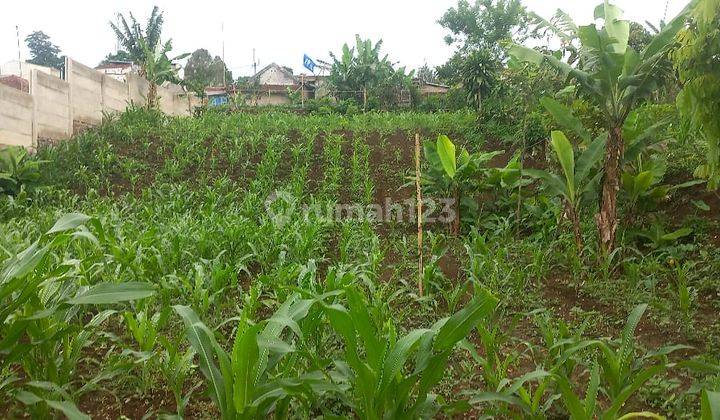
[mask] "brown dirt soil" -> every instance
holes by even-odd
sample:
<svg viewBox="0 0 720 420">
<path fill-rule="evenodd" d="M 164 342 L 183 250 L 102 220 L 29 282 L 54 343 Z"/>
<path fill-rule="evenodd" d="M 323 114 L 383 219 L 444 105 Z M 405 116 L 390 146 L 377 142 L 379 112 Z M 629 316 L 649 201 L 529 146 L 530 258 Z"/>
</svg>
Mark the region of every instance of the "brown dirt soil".
<svg viewBox="0 0 720 420">
<path fill-rule="evenodd" d="M 123 398 L 118 398 L 109 393 L 93 392 L 84 395 L 79 402 L 78 407 L 81 411 L 90 415 L 92 419 L 111 420 L 126 418 L 137 420 L 147 418 L 148 414 L 175 414 L 175 402 L 171 392 L 165 391 L 154 391 L 141 396 L 134 395 Z M 213 419 L 219 416 L 210 400 L 193 400 L 189 402 L 184 418 L 191 419 Z"/>
<path fill-rule="evenodd" d="M 545 280 L 543 292 L 544 297 L 551 303 L 550 308 L 561 318 L 569 322 L 579 322 L 578 317 L 573 313 L 572 308 L 579 308 L 586 312 L 597 312 L 612 318 L 616 323 L 603 322 L 599 330 L 594 331 L 598 336 L 607 337 L 619 337 L 622 331 L 627 314 L 599 301 L 585 295 L 563 277 L 548 276 Z M 674 357 L 687 357 L 698 353 L 698 347 L 702 344 L 695 340 L 689 340 L 676 328 L 661 326 L 654 322 L 647 311 L 636 329 L 636 335 L 640 342 L 648 349 L 656 349 L 665 345 L 683 344 L 695 347 L 695 349 L 689 349 L 674 353 Z"/>
</svg>

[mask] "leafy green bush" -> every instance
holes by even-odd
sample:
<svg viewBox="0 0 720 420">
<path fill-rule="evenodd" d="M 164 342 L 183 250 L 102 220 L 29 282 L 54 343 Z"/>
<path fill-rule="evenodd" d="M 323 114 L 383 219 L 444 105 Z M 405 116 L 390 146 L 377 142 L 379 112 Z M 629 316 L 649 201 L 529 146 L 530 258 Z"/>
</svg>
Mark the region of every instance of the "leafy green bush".
<svg viewBox="0 0 720 420">
<path fill-rule="evenodd" d="M 24 189 L 29 189 L 35 186 L 40 178 L 40 165 L 46 162 L 34 159 L 30 157 L 26 149 L 20 146 L 8 146 L 10 147 L 0 148 L 0 194 L 5 194 L 14 196 Z"/>
</svg>

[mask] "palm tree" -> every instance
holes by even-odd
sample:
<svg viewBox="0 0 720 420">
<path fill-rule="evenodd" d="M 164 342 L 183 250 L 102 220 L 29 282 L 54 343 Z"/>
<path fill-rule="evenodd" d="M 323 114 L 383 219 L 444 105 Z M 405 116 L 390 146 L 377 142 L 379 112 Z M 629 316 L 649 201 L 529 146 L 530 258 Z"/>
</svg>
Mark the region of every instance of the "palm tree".
<svg viewBox="0 0 720 420">
<path fill-rule="evenodd" d="M 605 22 L 600 29 L 594 24 L 577 28 L 577 33 L 580 43 L 579 59 L 575 67 L 555 57 L 521 45 L 512 45 L 510 53 L 519 60 L 536 64 L 549 64 L 562 74 L 575 81 L 579 92 L 598 107 L 604 113 L 608 139 L 605 153 L 599 213 L 596 217 L 600 249 L 605 256 L 613 250 L 618 223 L 617 216 L 617 197 L 620 186 L 620 166 L 624 151 L 623 125 L 630 112 L 638 103 L 656 90 L 660 79 L 664 76 L 662 63 L 674 41 L 676 35 L 685 23 L 689 7 L 663 28 L 640 53 L 628 45 L 630 26 L 628 21 L 622 19 L 622 10 L 606 1 L 595 9 L 595 17 Z"/>
</svg>

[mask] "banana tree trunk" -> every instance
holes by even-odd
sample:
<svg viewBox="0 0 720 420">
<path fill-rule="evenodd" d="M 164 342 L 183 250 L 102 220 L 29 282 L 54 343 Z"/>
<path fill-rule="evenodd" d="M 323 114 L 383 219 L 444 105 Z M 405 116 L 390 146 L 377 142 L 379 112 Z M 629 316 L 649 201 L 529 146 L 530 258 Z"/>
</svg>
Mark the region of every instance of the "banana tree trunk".
<svg viewBox="0 0 720 420">
<path fill-rule="evenodd" d="M 614 127 L 610 132 L 606 150 L 600 207 L 600 211 L 596 216 L 597 227 L 599 234 L 599 246 L 603 255 L 606 256 L 613 251 L 618 224 L 617 213 L 617 198 L 620 187 L 620 162 L 624 152 L 624 141 L 621 127 Z"/>
<path fill-rule="evenodd" d="M 580 218 L 577 209 L 570 204 L 570 202 L 566 201 L 566 213 L 571 222 L 573 229 L 573 233 L 578 254 L 578 256 L 581 256 L 584 248 L 581 227 L 580 222 Z"/>
<path fill-rule="evenodd" d="M 455 200 L 456 208 L 455 217 L 452 228 L 452 233 L 457 236 L 460 232 L 461 212 L 461 199 L 460 190 L 458 187 L 455 192 Z"/>
<path fill-rule="evenodd" d="M 149 108 L 153 108 L 157 106 L 157 84 L 153 82 L 150 82 L 148 90 L 147 100 L 148 106 Z"/>
</svg>

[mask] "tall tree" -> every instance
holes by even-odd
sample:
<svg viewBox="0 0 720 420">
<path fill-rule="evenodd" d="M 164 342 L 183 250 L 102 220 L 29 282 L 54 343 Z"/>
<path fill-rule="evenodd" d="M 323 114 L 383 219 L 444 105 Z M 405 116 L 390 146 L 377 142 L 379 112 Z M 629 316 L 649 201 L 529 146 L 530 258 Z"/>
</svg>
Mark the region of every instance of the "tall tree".
<svg viewBox="0 0 720 420">
<path fill-rule="evenodd" d="M 50 37 L 41 31 L 35 31 L 26 37 L 25 41 L 30 51 L 31 58 L 28 62 L 39 65 L 61 69 L 64 65 L 64 59 L 59 56 L 60 48 L 50 41 Z"/>
<path fill-rule="evenodd" d="M 122 14 L 119 15 L 119 26 L 110 21 L 111 27 L 124 49 L 140 68 L 140 75 L 145 77 L 150 83 L 150 87 L 147 100 L 148 106 L 157 106 L 157 86 L 167 81 L 180 82 L 177 73 L 179 66 L 174 62 L 188 56 L 190 54 L 182 54 L 171 59 L 168 55 L 172 48 L 172 43 L 170 38 L 165 43 L 161 43 L 162 28 L 164 20 L 163 14 L 156 5 L 152 11 L 144 30 L 130 12 L 130 25 Z"/>
<path fill-rule="evenodd" d="M 426 64 L 425 64 L 416 71 L 416 77 L 421 80 L 428 83 L 433 83 L 437 82 L 437 72 Z"/>
<path fill-rule="evenodd" d="M 109 22 L 111 27 L 124 49 L 129 54 L 133 61 L 139 63 L 144 60 L 145 50 L 141 42 L 142 40 L 147 48 L 154 50 L 160 45 L 162 29 L 164 18 L 163 14 L 157 6 L 154 6 L 146 24 L 144 30 L 139 24 L 132 13 L 129 13 L 130 22 L 129 24 L 124 15 L 119 14 L 119 21 L 117 26 L 114 22 Z"/>
<path fill-rule="evenodd" d="M 227 68 L 225 64 L 219 56 L 212 57 L 208 50 L 204 49 L 198 49 L 191 54 L 185 66 L 184 75 L 185 81 L 196 87 L 201 88 L 213 85 L 218 86 L 224 83 L 233 83 L 232 73 Z M 223 80 L 223 71 L 225 77 Z"/>
<path fill-rule="evenodd" d="M 548 64 L 575 82 L 578 91 L 603 112 L 608 136 L 604 161 L 601 198 L 599 212 L 596 216 L 600 250 L 607 256 L 613 249 L 618 225 L 617 212 L 617 198 L 620 185 L 620 164 L 623 157 L 625 144 L 623 132 L 623 125 L 630 112 L 638 103 L 656 90 L 662 61 L 667 55 L 675 36 L 685 25 L 687 9 L 663 28 L 640 53 L 628 45 L 630 34 L 630 23 L 622 18 L 622 10 L 606 1 L 595 9 L 595 17 L 604 21 L 603 27 L 599 27 L 595 24 L 579 27 L 580 53 L 581 58 L 574 67 L 552 55 L 546 55 L 537 50 L 516 44 L 511 49 L 510 53 L 517 58 L 537 65 Z"/>
<path fill-rule="evenodd" d="M 438 22 L 442 26 L 450 31 L 451 35 L 445 36 L 445 41 L 450 45 L 456 45 L 458 49 L 468 52 L 480 49 L 487 50 L 495 59 L 502 60 L 507 56 L 502 43 L 506 41 L 516 40 L 521 37 L 527 26 L 528 16 L 526 11 L 520 0 L 475 0 L 472 5 L 466 0 L 459 0 L 457 6 L 449 9 Z"/>
<path fill-rule="evenodd" d="M 457 6 L 447 10 L 438 23 L 452 33 L 444 38 L 448 45 L 456 46 L 456 51 L 449 61 L 438 69 L 438 75 L 446 82 L 452 84 L 462 84 L 466 91 L 469 102 L 480 108 L 483 97 L 493 89 L 498 78 L 498 74 L 507 56 L 504 45 L 507 42 L 521 39 L 529 19 L 525 9 L 519 0 L 475 0 L 472 4 L 465 0 L 459 0 Z"/>
<path fill-rule="evenodd" d="M 101 65 L 111 61 L 115 61 L 134 62 L 133 58 L 127 51 L 121 50 L 116 51 L 118 52 L 112 53 L 108 53 L 105 58 L 101 61 Z"/>
<path fill-rule="evenodd" d="M 707 145 L 707 163 L 696 170 L 696 175 L 708 179 L 708 188 L 714 190 L 720 186 L 720 28 L 720 0 L 701 0 L 692 8 L 690 23 L 678 36 L 679 45 L 672 56 L 684 87 L 677 98 L 677 105 L 683 117 L 690 122 L 691 128 L 703 138 Z"/>
</svg>

